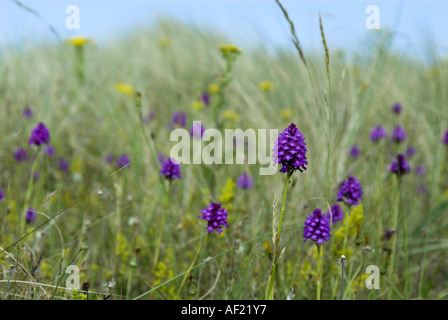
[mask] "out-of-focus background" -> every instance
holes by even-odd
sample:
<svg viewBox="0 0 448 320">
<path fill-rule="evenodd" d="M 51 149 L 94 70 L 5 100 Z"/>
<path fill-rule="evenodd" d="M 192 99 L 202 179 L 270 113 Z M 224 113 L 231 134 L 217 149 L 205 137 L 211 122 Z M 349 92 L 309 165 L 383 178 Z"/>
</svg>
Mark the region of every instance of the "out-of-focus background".
<svg viewBox="0 0 448 320">
<path fill-rule="evenodd" d="M 44 21 L 53 26 L 63 38 L 79 34 L 95 38 L 99 42 L 114 41 L 119 37 L 125 37 L 128 32 L 140 26 L 155 26 L 159 17 L 171 18 L 200 28 L 215 29 L 231 37 L 236 44 L 253 45 L 262 45 L 267 48 L 284 47 L 290 46 L 289 30 L 280 11 L 273 0 L 246 0 L 242 1 L 228 0 L 116 0 L 108 1 L 99 0 L 71 1 L 34 0 L 20 2 L 38 11 Z M 448 2 L 442 0 L 368 1 L 364 0 L 320 1 L 287 0 L 283 3 L 288 9 L 298 31 L 302 44 L 309 49 L 318 49 L 321 43 L 319 30 L 315 28 L 316 18 L 320 12 L 325 23 L 326 30 L 331 33 L 327 40 L 329 45 L 333 50 L 343 47 L 346 51 L 363 50 L 369 40 L 369 35 L 374 31 L 366 28 L 365 21 L 370 14 L 365 12 L 368 5 L 376 5 L 380 10 L 380 29 L 394 33 L 392 48 L 423 59 L 428 58 L 428 47 L 445 57 L 448 52 Z M 20 8 L 14 1 L 0 0 L 0 43 L 19 43 L 52 40 L 45 23 L 38 18 Z M 64 12 L 69 5 L 76 5 L 80 11 L 80 30 L 68 30 L 65 26 L 68 15 Z"/>
</svg>

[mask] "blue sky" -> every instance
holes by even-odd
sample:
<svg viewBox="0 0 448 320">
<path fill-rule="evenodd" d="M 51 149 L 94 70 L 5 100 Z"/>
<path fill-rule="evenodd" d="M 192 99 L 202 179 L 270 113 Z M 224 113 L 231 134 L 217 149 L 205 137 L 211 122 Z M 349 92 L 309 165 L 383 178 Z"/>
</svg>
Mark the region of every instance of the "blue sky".
<svg viewBox="0 0 448 320">
<path fill-rule="evenodd" d="M 209 29 L 214 28 L 226 33 L 231 41 L 243 47 L 248 44 L 261 43 L 272 47 L 281 46 L 291 46 L 289 28 L 279 8 L 273 0 L 109 0 L 77 1 L 73 0 L 29 0 L 20 2 L 39 12 L 43 19 L 55 28 L 63 38 L 79 34 L 95 38 L 99 44 L 118 34 L 124 34 L 142 24 L 151 26 L 155 24 L 158 16 L 172 17 L 181 21 Z M 448 56 L 448 0 L 436 1 L 410 0 L 404 1 L 386 0 L 382 1 L 346 0 L 307 1 L 299 0 L 282 0 L 296 26 L 298 36 L 304 48 L 312 49 L 321 47 L 318 19 L 319 12 L 321 13 L 328 43 L 331 49 L 358 50 L 374 30 L 366 29 L 365 22 L 368 16 L 365 9 L 369 5 L 376 5 L 380 11 L 380 29 L 385 30 L 393 30 L 395 34 L 395 48 L 404 52 L 411 52 L 418 56 L 424 54 L 430 41 L 434 44 L 440 55 Z M 0 0 L 0 44 L 9 43 L 25 43 L 43 40 L 52 40 L 52 35 L 45 23 L 10 0 Z M 65 11 L 68 5 L 77 5 L 80 11 L 80 30 L 68 30 L 65 25 L 68 15 Z"/>
</svg>

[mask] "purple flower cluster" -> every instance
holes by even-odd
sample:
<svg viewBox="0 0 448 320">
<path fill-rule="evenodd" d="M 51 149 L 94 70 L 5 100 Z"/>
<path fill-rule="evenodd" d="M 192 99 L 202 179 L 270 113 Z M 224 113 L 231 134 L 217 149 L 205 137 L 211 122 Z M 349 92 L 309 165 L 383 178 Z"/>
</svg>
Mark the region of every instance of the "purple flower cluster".
<svg viewBox="0 0 448 320">
<path fill-rule="evenodd" d="M 418 166 L 417 166 L 415 170 L 415 174 L 419 176 L 425 176 L 426 172 L 425 166 L 421 165 L 420 165 Z"/>
<path fill-rule="evenodd" d="M 237 186 L 238 188 L 247 189 L 251 189 L 253 186 L 253 181 L 252 177 L 247 173 L 249 172 L 243 172 L 239 177 L 237 181 Z"/>
<path fill-rule="evenodd" d="M 186 114 L 183 112 L 174 112 L 172 117 L 172 121 L 171 123 L 173 126 L 176 125 L 180 127 L 185 127 L 186 125 Z"/>
<path fill-rule="evenodd" d="M 0 189 L 0 201 L 4 200 L 4 198 L 5 198 L 3 189 Z"/>
<path fill-rule="evenodd" d="M 387 137 L 387 132 L 385 128 L 379 125 L 374 127 L 373 127 L 370 133 L 370 137 L 372 142 L 376 142 Z"/>
<path fill-rule="evenodd" d="M 283 131 L 279 136 L 274 149 L 274 160 L 283 166 L 279 171 L 283 173 L 288 172 L 292 173 L 296 170 L 303 172 L 302 170 L 306 170 L 306 165 L 308 164 L 306 156 L 307 151 L 306 144 L 304 141 L 305 137 L 303 135 L 298 129 L 294 123 L 293 123 Z"/>
<path fill-rule="evenodd" d="M 40 122 L 32 131 L 29 141 L 29 145 L 35 144 L 33 145 L 39 146 L 44 144 L 48 144 L 50 140 L 50 132 L 42 122 Z"/>
<path fill-rule="evenodd" d="M 388 240 L 392 239 L 391 238 L 395 232 L 394 230 L 386 229 L 384 232 L 384 233 L 382 238 L 387 241 Z"/>
<path fill-rule="evenodd" d="M 448 145 L 448 129 L 445 133 L 444 137 L 442 141 L 445 145 Z"/>
<path fill-rule="evenodd" d="M 327 213 L 327 218 L 333 222 L 331 223 L 335 223 L 343 220 L 344 212 L 338 204 L 335 204 L 330 208 L 331 212 L 329 210 Z"/>
<path fill-rule="evenodd" d="M 330 240 L 331 233 L 330 226 L 330 220 L 324 215 L 320 209 L 315 209 L 311 215 L 310 213 L 305 222 L 303 233 L 304 242 L 310 239 L 314 241 L 319 245 L 326 241 Z"/>
<path fill-rule="evenodd" d="M 157 159 L 159 163 L 163 163 L 167 158 L 166 157 L 163 153 L 159 153 L 157 156 Z"/>
<path fill-rule="evenodd" d="M 406 140 L 406 133 L 405 129 L 401 126 L 397 125 L 399 126 L 396 126 L 392 134 L 392 140 L 396 142 L 396 143 L 400 143 Z"/>
<path fill-rule="evenodd" d="M 409 146 L 406 151 L 406 154 L 408 157 L 409 158 L 413 157 L 417 152 L 417 149 L 415 147 L 411 146 Z"/>
<path fill-rule="evenodd" d="M 354 145 L 353 145 L 351 149 L 349 154 L 350 154 L 351 157 L 356 158 L 359 156 L 360 152 L 360 150 L 358 146 Z"/>
<path fill-rule="evenodd" d="M 410 167 L 406 160 L 405 156 L 403 154 L 399 154 L 397 157 L 397 160 L 392 162 L 390 169 L 393 173 L 394 173 L 399 177 L 400 177 L 406 174 L 409 174 L 410 170 Z"/>
<path fill-rule="evenodd" d="M 174 159 L 170 158 L 167 158 L 162 164 L 161 170 L 160 171 L 160 175 L 164 177 L 169 180 L 178 179 L 182 179 L 180 168 L 180 166 Z"/>
<path fill-rule="evenodd" d="M 227 220 L 228 218 L 227 214 L 227 210 L 220 203 L 212 203 L 207 206 L 207 208 L 201 210 L 203 216 L 198 216 L 197 218 L 206 220 L 208 222 L 207 229 L 208 232 L 212 232 L 215 231 L 219 233 L 223 233 L 222 228 L 224 226 L 228 228 Z"/>
<path fill-rule="evenodd" d="M 64 172 L 68 172 L 69 166 L 68 162 L 63 158 L 60 158 L 59 161 L 59 170 L 63 171 Z"/>
<path fill-rule="evenodd" d="M 397 114 L 400 114 L 402 112 L 402 108 L 401 104 L 398 103 L 396 104 L 392 107 L 392 111 Z"/>
<path fill-rule="evenodd" d="M 104 161 L 108 164 L 110 164 L 114 162 L 115 160 L 115 156 L 112 154 L 110 153 L 106 155 L 104 159 Z"/>
<path fill-rule="evenodd" d="M 23 162 L 27 160 L 28 158 L 28 154 L 26 149 L 20 148 L 16 150 L 14 154 L 14 158 L 16 162 Z"/>
<path fill-rule="evenodd" d="M 24 111 L 23 112 L 23 117 L 26 118 L 30 118 L 34 116 L 34 114 L 32 110 L 29 106 L 26 106 Z"/>
<path fill-rule="evenodd" d="M 354 177 L 349 177 L 347 180 L 343 181 L 343 182 L 340 187 L 337 197 L 337 201 L 341 201 L 348 205 L 358 205 L 360 200 L 363 200 L 363 193 L 361 185 L 359 181 Z"/>
<path fill-rule="evenodd" d="M 200 139 L 201 138 L 202 138 L 205 131 L 205 127 L 200 123 L 202 122 L 194 121 L 191 127 L 189 132 L 192 137 Z"/>
<path fill-rule="evenodd" d="M 47 145 L 44 150 L 45 153 L 49 156 L 53 156 L 55 155 L 55 151 L 53 146 L 49 145 Z"/>
<path fill-rule="evenodd" d="M 210 97 L 209 93 L 205 92 L 204 91 L 201 95 L 201 100 L 204 105 L 207 106 L 210 104 Z"/>
<path fill-rule="evenodd" d="M 119 168 L 127 166 L 131 165 L 130 164 L 130 159 L 128 155 L 124 154 L 123 154 L 119 156 L 118 157 L 116 161 L 116 167 Z"/>
<path fill-rule="evenodd" d="M 30 207 L 31 208 L 28 208 L 26 212 L 25 221 L 29 224 L 34 225 L 37 216 L 36 212 L 34 208 Z"/>
</svg>

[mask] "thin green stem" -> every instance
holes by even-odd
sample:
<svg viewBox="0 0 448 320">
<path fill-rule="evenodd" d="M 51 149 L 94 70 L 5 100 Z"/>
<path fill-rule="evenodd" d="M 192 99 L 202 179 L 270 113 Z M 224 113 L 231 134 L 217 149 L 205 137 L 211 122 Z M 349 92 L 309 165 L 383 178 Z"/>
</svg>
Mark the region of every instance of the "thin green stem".
<svg viewBox="0 0 448 320">
<path fill-rule="evenodd" d="M 280 236 L 282 225 L 283 217 L 285 209 L 286 200 L 286 196 L 290 180 L 292 173 L 292 171 L 288 171 L 286 180 L 285 185 L 283 197 L 279 223 L 278 227 L 277 236 L 277 243 L 276 245 L 278 249 L 278 242 L 280 238 Z"/>
<path fill-rule="evenodd" d="M 78 251 L 63 270 L 65 274 L 66 267 L 71 265 L 71 264 L 81 252 L 85 250 L 84 248 L 80 248 Z M 60 275 L 58 282 L 52 296 L 51 300 L 54 300 L 55 295 L 59 287 L 60 283 L 62 280 L 62 275 Z M 77 287 L 76 289 L 78 289 Z"/>
<path fill-rule="evenodd" d="M 85 49 L 81 46 L 82 47 L 75 47 L 76 53 L 76 74 L 78 79 L 81 84 L 83 84 L 85 79 L 84 68 L 84 54 L 83 49 Z"/>
<path fill-rule="evenodd" d="M 317 257 L 318 272 L 317 289 L 317 300 L 320 300 L 321 298 L 321 293 L 322 275 L 322 260 L 321 262 L 322 254 L 323 249 L 322 251 L 321 245 L 317 244 L 316 243 Z"/>
<path fill-rule="evenodd" d="M 398 177 L 398 199 L 394 199 L 396 204 L 393 219 L 393 229 L 395 232 L 393 244 L 392 248 L 392 252 L 389 264 L 389 273 L 388 278 L 390 283 L 393 284 L 392 279 L 394 270 L 395 262 L 397 256 L 398 244 L 398 233 L 397 231 L 399 215 L 400 215 L 400 209 L 401 187 L 401 179 L 402 178 Z M 392 290 L 390 290 L 388 296 L 390 300 L 392 297 Z"/>
<path fill-rule="evenodd" d="M 279 223 L 275 240 L 274 249 L 274 253 L 272 266 L 271 273 L 269 277 L 266 291 L 265 295 L 265 299 L 269 299 L 272 300 L 274 295 L 275 282 L 279 255 L 279 243 L 282 225 L 283 218 L 285 209 L 286 200 L 286 196 L 291 176 L 293 171 L 289 170 L 287 174 L 284 191 L 281 210 Z"/>
<path fill-rule="evenodd" d="M 207 239 L 209 234 L 207 232 L 207 234 L 202 242 L 200 247 L 195 256 L 184 277 L 176 295 L 175 301 L 176 300 L 180 297 L 179 296 L 181 291 L 185 283 L 187 278 L 191 271 L 196 261 L 198 256 L 202 249 Z"/>
<path fill-rule="evenodd" d="M 344 296 L 344 274 L 345 260 L 344 262 L 341 258 L 341 300 L 343 300 Z"/>
<path fill-rule="evenodd" d="M 154 271 L 157 266 L 160 249 L 163 236 L 163 233 L 166 219 L 168 206 L 169 205 L 170 191 L 171 184 L 170 182 L 166 195 L 164 209 L 162 214 L 162 218 L 159 232 L 159 236 L 157 240 L 155 253 L 154 256 Z"/>
<path fill-rule="evenodd" d="M 25 218 L 27 209 L 29 205 L 34 184 L 34 175 L 35 173 L 38 160 L 38 157 L 40 149 L 39 148 L 35 154 L 35 155 L 32 167 L 31 174 L 29 178 L 29 181 L 25 198 L 24 206 L 22 211 L 21 214 L 21 219 L 20 223 L 21 229 L 20 227 L 21 234 L 24 234 L 25 230 Z"/>
<path fill-rule="evenodd" d="M 408 299 L 410 280 L 409 270 L 408 257 L 408 249 L 407 228 L 407 219 L 403 217 L 402 220 L 402 225 L 403 231 L 402 229 L 403 239 L 404 252 L 405 280 L 405 296 L 406 300 Z M 400 208 L 399 210 L 403 211 L 404 202 L 401 183 L 399 183 L 399 194 Z"/>
<path fill-rule="evenodd" d="M 134 277 L 135 270 L 137 267 L 137 260 L 135 256 L 134 256 L 131 261 L 129 267 L 129 272 L 126 289 L 126 300 L 129 300 L 130 296 L 132 281 L 133 275 Z"/>
<path fill-rule="evenodd" d="M 145 129 L 143 122 L 143 117 L 141 107 L 141 93 L 137 91 L 135 101 L 136 108 L 139 118 L 140 128 L 146 144 L 151 153 L 152 158 L 154 167 L 160 169 L 160 165 L 158 159 L 157 161 L 157 156 L 156 151 L 154 147 L 154 140 L 150 140 L 147 135 Z M 159 186 L 160 190 L 164 193 L 168 192 L 167 191 L 164 186 L 164 184 L 163 177 L 159 175 Z"/>
</svg>

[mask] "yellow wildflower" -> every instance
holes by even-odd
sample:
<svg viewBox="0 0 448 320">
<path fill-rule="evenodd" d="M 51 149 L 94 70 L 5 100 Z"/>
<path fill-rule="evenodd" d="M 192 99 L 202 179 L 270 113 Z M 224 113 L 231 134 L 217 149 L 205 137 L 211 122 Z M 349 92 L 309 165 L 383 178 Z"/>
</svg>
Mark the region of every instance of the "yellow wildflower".
<svg viewBox="0 0 448 320">
<path fill-rule="evenodd" d="M 240 49 L 233 45 L 222 45 L 219 47 L 224 57 L 226 58 L 232 53 L 236 54 L 237 55 L 242 53 L 242 51 Z"/>
<path fill-rule="evenodd" d="M 444 195 L 445 200 L 448 200 L 448 189 L 445 190 L 443 195 Z"/>
<path fill-rule="evenodd" d="M 157 283 L 155 284 L 159 284 L 161 281 L 161 279 L 165 278 L 167 271 L 167 267 L 165 263 L 161 261 L 157 263 L 157 265 L 154 272 L 154 276 L 157 280 L 156 281 Z"/>
<path fill-rule="evenodd" d="M 70 45 L 72 45 L 79 48 L 83 47 L 87 44 L 89 43 L 93 43 L 93 40 L 80 36 L 77 36 L 67 39 L 66 43 Z"/>
<path fill-rule="evenodd" d="M 19 221 L 19 217 L 17 213 L 16 212 L 16 203 L 14 200 L 10 200 L 8 204 L 9 208 L 9 211 L 6 216 L 6 219 L 8 222 L 13 224 L 18 222 Z"/>
<path fill-rule="evenodd" d="M 371 274 L 363 273 L 359 275 L 358 275 L 353 282 L 350 288 L 351 290 L 356 291 L 360 289 L 358 288 L 365 288 L 365 284 L 367 279 L 370 275 Z"/>
<path fill-rule="evenodd" d="M 121 261 L 126 263 L 130 261 L 130 252 L 128 248 L 128 243 L 123 233 L 119 232 L 117 235 L 116 242 L 117 246 L 116 247 L 116 254 L 120 259 Z"/>
<path fill-rule="evenodd" d="M 235 183 L 232 179 L 233 178 L 229 178 L 226 183 L 224 187 L 221 190 L 221 194 L 219 200 L 222 204 L 227 210 L 228 211 L 230 211 L 232 207 L 231 202 L 232 201 L 234 197 L 234 193 Z"/>
<path fill-rule="evenodd" d="M 134 92 L 134 88 L 131 85 L 120 82 L 118 82 L 117 84 L 116 82 L 115 88 L 118 92 L 122 93 L 128 96 L 132 96 Z"/>
<path fill-rule="evenodd" d="M 263 244 L 263 248 L 265 252 L 269 255 L 271 255 L 273 252 L 271 247 L 271 243 L 269 241 L 265 241 Z"/>
<path fill-rule="evenodd" d="M 314 277 L 317 276 L 318 272 L 317 272 L 316 268 L 311 265 L 310 262 L 305 260 L 301 266 L 301 268 L 300 273 L 302 277 L 306 276 L 310 276 Z"/>
<path fill-rule="evenodd" d="M 164 282 L 168 279 L 174 278 L 174 274 L 173 270 L 169 269 L 165 263 L 161 261 L 157 265 L 154 271 L 154 285 L 158 285 Z M 176 287 L 172 285 L 168 285 L 170 286 L 163 286 L 161 289 L 162 292 L 169 295 L 174 295 L 176 291 L 175 292 Z"/>
<path fill-rule="evenodd" d="M 208 91 L 210 94 L 214 94 L 218 93 L 220 88 L 218 84 L 213 83 L 208 86 Z"/>
<path fill-rule="evenodd" d="M 192 109 L 197 110 L 202 110 L 204 106 L 202 102 L 200 101 L 193 101 L 191 105 Z"/>
<path fill-rule="evenodd" d="M 282 110 L 282 116 L 284 119 L 288 119 L 292 118 L 293 113 L 291 109 L 286 109 Z"/>
<path fill-rule="evenodd" d="M 72 291 L 72 299 L 75 300 L 87 300 L 87 295 L 82 293 L 80 293 L 75 289 L 73 290 Z"/>
<path fill-rule="evenodd" d="M 436 68 L 431 68 L 430 70 L 429 68 L 428 74 L 430 77 L 435 78 L 439 76 L 439 70 Z"/>
<path fill-rule="evenodd" d="M 159 45 L 163 48 L 169 47 L 171 42 L 170 43 L 170 39 L 168 37 L 164 37 L 159 40 Z"/>
<path fill-rule="evenodd" d="M 263 91 L 270 91 L 274 89 L 274 84 L 272 82 L 268 81 L 263 81 L 259 83 L 259 89 Z"/>
<path fill-rule="evenodd" d="M 44 262 L 41 263 L 40 268 L 41 275 L 46 278 L 50 278 L 53 272 L 52 267 L 50 264 L 44 261 Z"/>
<path fill-rule="evenodd" d="M 364 205 L 360 204 L 352 209 L 350 213 L 346 213 L 343 221 L 341 226 L 334 232 L 333 236 L 334 240 L 332 248 L 333 253 L 337 256 L 344 255 L 350 257 L 352 253 L 351 249 L 346 247 L 345 252 L 342 248 L 346 237 L 357 236 L 361 225 L 363 220 L 363 206 Z"/>
<path fill-rule="evenodd" d="M 227 120 L 230 120 L 234 122 L 238 122 L 242 119 L 240 117 L 235 111 L 231 110 L 226 110 L 222 112 L 222 117 Z"/>
</svg>

